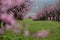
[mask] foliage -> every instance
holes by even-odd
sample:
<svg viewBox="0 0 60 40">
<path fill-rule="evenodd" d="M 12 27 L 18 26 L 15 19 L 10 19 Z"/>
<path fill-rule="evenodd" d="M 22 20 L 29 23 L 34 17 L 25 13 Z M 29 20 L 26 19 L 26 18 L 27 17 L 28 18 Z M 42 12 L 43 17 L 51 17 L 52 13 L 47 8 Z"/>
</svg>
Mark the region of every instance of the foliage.
<svg viewBox="0 0 60 40">
<path fill-rule="evenodd" d="M 23 24 L 23 31 L 25 27 L 26 22 L 27 23 L 29 23 L 29 25 L 28 29 L 31 33 L 30 36 L 26 37 L 22 34 L 24 32 L 22 31 L 23 32 L 18 34 L 11 32 L 13 31 L 6 31 L 1 37 L 0 35 L 0 40 L 60 40 L 60 30 L 59 32 L 60 28 L 60 22 L 52 21 L 33 21 L 30 19 L 26 19 L 22 21 L 17 21 Z M 42 38 L 36 38 L 32 37 L 32 34 L 41 30 L 43 29 L 47 29 L 50 30 L 50 33 L 48 37 Z"/>
</svg>

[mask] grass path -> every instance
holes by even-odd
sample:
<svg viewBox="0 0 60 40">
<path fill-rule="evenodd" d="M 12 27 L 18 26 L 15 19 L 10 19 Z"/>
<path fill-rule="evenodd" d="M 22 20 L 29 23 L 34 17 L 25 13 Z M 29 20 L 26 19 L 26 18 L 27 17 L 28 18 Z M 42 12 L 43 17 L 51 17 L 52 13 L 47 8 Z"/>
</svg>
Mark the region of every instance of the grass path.
<svg viewBox="0 0 60 40">
<path fill-rule="evenodd" d="M 23 24 L 23 29 L 24 31 L 24 29 L 27 23 L 29 27 L 28 28 L 29 32 L 30 30 L 30 36 L 26 37 L 24 37 L 22 33 L 16 34 L 10 31 L 9 32 L 5 32 L 2 36 L 4 37 L 0 37 L 0 40 L 8 40 L 8 39 L 13 40 L 60 40 L 60 22 L 52 21 L 33 21 L 30 19 L 26 19 L 22 21 L 17 21 Z M 44 29 L 50 30 L 50 32 L 48 36 L 49 37 L 41 38 L 36 38 L 32 37 L 32 34 L 36 32 L 38 32 L 43 29 Z M 1 38 L 2 38 L 3 39 L 1 39 Z M 22 32 L 23 32 L 23 31 L 22 31 Z"/>
</svg>

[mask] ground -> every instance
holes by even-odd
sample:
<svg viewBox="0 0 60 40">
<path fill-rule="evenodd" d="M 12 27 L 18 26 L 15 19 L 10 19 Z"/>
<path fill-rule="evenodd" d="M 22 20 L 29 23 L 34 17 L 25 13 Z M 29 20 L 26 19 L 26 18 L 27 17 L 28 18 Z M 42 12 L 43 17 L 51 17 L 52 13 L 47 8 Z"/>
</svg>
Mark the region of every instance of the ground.
<svg viewBox="0 0 60 40">
<path fill-rule="evenodd" d="M 25 19 L 22 21 L 18 20 L 19 23 L 20 21 L 20 25 L 21 23 L 23 27 L 21 32 L 18 34 L 14 33 L 10 30 L 11 31 L 6 31 L 1 37 L 0 35 L 0 40 L 60 40 L 60 22 L 52 21 L 33 21 L 30 19 Z M 32 37 L 32 34 L 40 31 L 41 30 L 43 29 L 50 30 L 50 32 L 48 36 L 43 38 L 39 37 L 38 38 L 34 37 Z M 30 35 L 28 36 L 24 36 L 23 33 L 23 31 L 26 29 L 28 29 L 30 33 Z M 26 25 L 30 26 L 27 28 Z"/>
</svg>

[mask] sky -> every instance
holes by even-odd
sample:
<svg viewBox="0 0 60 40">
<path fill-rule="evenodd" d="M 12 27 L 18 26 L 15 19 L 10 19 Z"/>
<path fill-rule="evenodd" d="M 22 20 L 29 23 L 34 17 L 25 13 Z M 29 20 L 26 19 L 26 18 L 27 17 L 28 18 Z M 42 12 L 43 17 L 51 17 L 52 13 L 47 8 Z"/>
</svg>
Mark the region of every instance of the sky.
<svg viewBox="0 0 60 40">
<path fill-rule="evenodd" d="M 31 15 L 35 15 L 40 9 L 46 5 L 46 4 L 51 5 L 55 4 L 57 1 L 58 0 L 29 0 L 31 4 L 31 8 L 28 12 L 27 16 Z"/>
<path fill-rule="evenodd" d="M 29 12 L 30 14 L 31 12 L 34 13 L 38 12 L 38 10 L 39 10 L 44 6 L 47 4 L 51 5 L 56 3 L 58 1 L 56 0 L 29 0 L 34 3 L 32 3 L 32 7 Z"/>
</svg>

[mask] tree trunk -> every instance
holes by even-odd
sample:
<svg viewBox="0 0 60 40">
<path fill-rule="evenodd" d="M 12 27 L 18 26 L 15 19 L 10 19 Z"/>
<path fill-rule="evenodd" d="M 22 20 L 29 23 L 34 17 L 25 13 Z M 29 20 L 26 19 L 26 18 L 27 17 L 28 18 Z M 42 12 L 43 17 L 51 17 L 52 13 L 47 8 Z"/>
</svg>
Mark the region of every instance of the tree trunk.
<svg viewBox="0 0 60 40">
<path fill-rule="evenodd" d="M 57 17 L 57 21 L 59 21 L 59 14 Z"/>
<path fill-rule="evenodd" d="M 53 20 L 55 20 L 55 17 L 53 15 Z"/>
<path fill-rule="evenodd" d="M 51 16 L 50 19 L 51 21 Z"/>
</svg>

